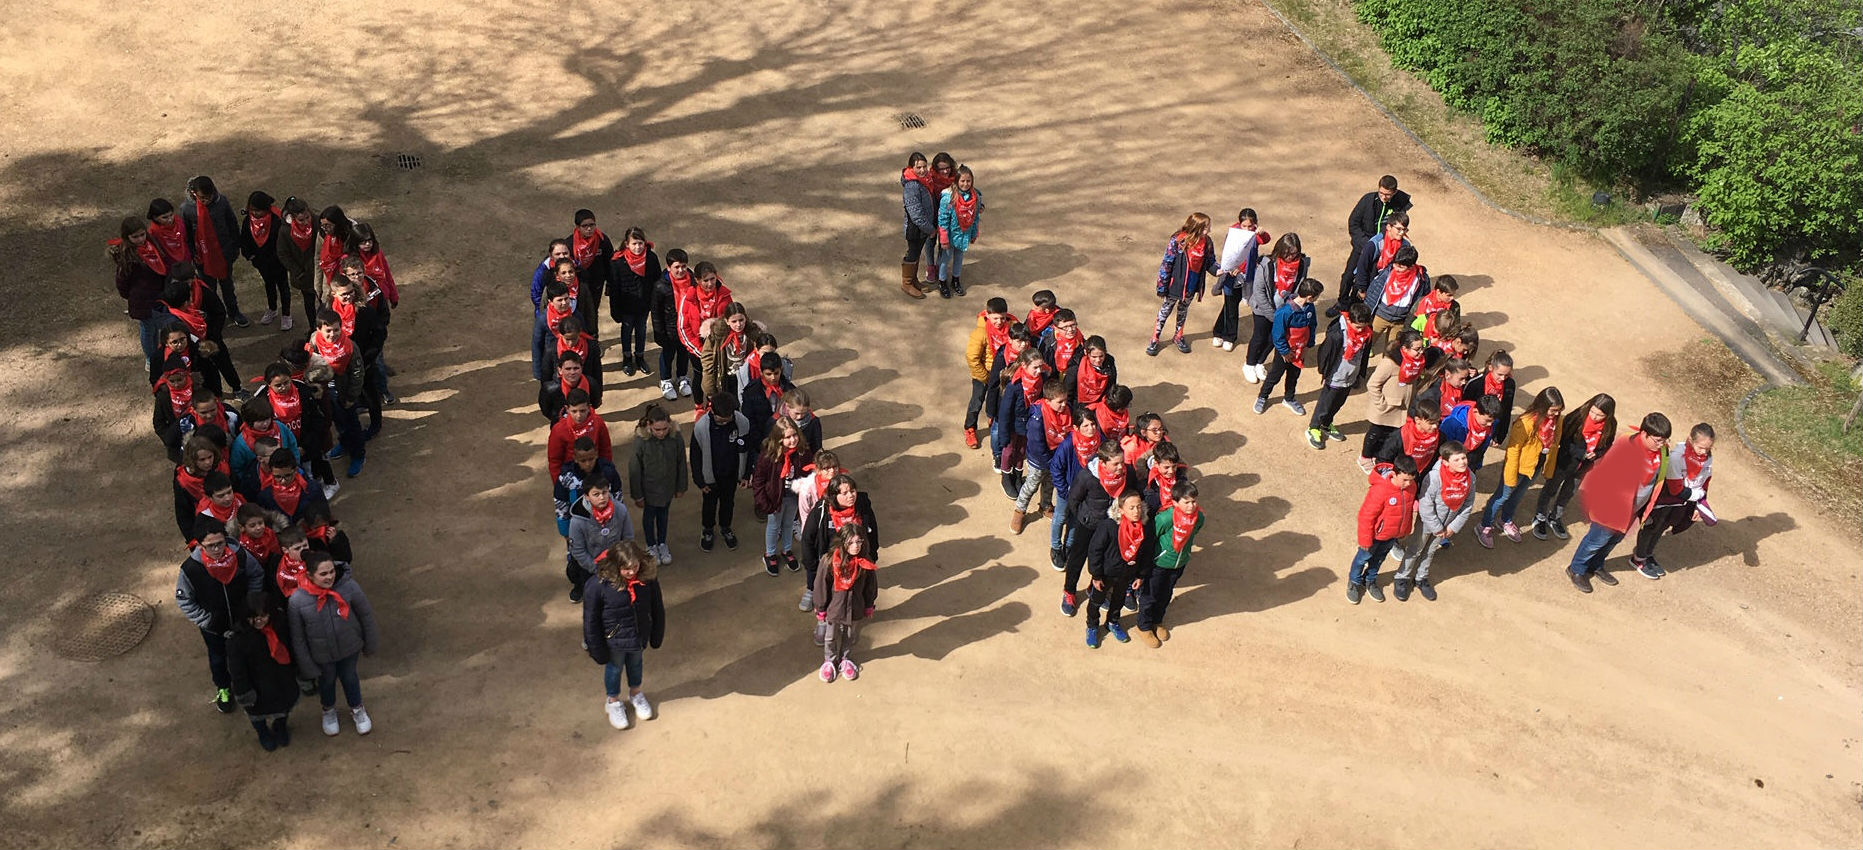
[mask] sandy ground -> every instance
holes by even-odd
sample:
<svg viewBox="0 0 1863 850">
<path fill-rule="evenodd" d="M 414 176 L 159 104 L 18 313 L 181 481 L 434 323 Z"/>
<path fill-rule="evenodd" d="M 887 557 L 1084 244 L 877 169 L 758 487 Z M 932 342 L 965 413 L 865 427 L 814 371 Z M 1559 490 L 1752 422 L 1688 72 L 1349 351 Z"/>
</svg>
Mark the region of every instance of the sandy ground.
<svg viewBox="0 0 1863 850">
<path fill-rule="evenodd" d="M 1240 394 L 1240 354 L 1212 353 L 1205 339 L 1216 305 L 1197 305 L 1193 356 L 1140 354 L 1156 304 L 1149 287 L 1165 237 L 1194 208 L 1220 220 L 1247 204 L 1272 232 L 1300 231 L 1325 279 L 1345 256 L 1344 214 L 1379 173 L 1395 172 L 1417 197 L 1415 237 L 1431 270 L 1457 274 L 1486 341 L 1514 349 L 1527 390 L 1557 384 L 1571 401 L 1608 389 L 1633 416 L 1657 407 L 1685 427 L 1708 410 L 1688 375 L 1646 366 L 1703 334 L 1599 240 L 1525 225 L 1481 207 L 1251 3 L 943 3 L 920 8 L 807 0 L 649 7 L 521 2 L 325 7 L 116 8 L 77 0 L 57 8 L 0 2 L 12 24 L 0 38 L 0 255 L 5 255 L 0 507 L 8 564 L 0 612 L 0 844 L 154 846 L 1015 846 L 1164 845 L 1853 846 L 1863 843 L 1858 543 L 1724 440 L 1714 502 L 1727 521 L 1664 545 L 1671 577 L 1577 595 L 1559 572 L 1576 542 L 1456 547 L 1438 560 L 1441 602 L 1347 606 L 1341 593 L 1363 481 L 1342 449 L 1311 453 L 1285 410 L 1255 417 Z M 386 636 L 363 670 L 376 733 L 324 741 L 304 710 L 292 748 L 265 755 L 242 720 L 212 713 L 199 638 L 174 608 L 168 470 L 147 424 L 148 397 L 99 245 L 120 217 L 208 172 L 236 199 L 255 188 L 337 203 L 377 225 L 406 294 L 391 343 L 403 404 L 338 502 Z M 765 579 L 753 551 L 698 553 L 695 497 L 676 506 L 669 640 L 647 663 L 662 718 L 618 734 L 602 718 L 599 672 L 577 649 L 579 608 L 565 602 L 527 353 L 529 269 L 578 206 L 716 262 L 755 316 L 771 323 L 823 411 L 828 440 L 875 495 L 887 542 L 880 616 L 862 639 L 860 681 L 821 685 L 795 578 Z M 1141 409 L 1162 410 L 1199 475 L 1211 519 L 1159 652 L 1135 643 L 1085 651 L 1079 621 L 1059 617 L 1042 523 L 1015 539 L 984 455 L 962 448 L 963 340 L 985 296 L 1004 294 L 1020 309 L 1046 286 L 1112 342 Z M 950 149 L 975 168 L 989 204 L 962 301 L 909 303 L 897 294 L 898 170 L 911 149 Z M 133 653 L 93 665 L 54 656 L 59 607 L 106 589 L 137 593 L 160 607 L 154 633 Z M 241 369 L 256 371 L 282 337 L 259 326 L 234 334 Z M 654 394 L 638 379 L 610 392 L 609 419 L 622 423 Z M 240 267 L 242 300 L 256 317 L 257 276 Z M 398 151 L 425 155 L 419 172 L 383 166 Z M 902 132 L 892 114 L 920 113 L 927 127 Z M 1362 399 L 1341 420 L 1362 433 Z"/>
</svg>

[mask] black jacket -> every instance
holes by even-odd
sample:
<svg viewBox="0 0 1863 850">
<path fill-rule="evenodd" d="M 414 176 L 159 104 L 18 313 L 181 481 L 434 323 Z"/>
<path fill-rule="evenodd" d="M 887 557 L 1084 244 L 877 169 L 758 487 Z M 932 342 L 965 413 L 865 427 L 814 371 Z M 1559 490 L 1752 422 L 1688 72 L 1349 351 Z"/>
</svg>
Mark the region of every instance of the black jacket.
<svg viewBox="0 0 1863 850">
<path fill-rule="evenodd" d="M 798 560 L 805 565 L 816 565 L 823 555 L 832 549 L 834 533 L 828 518 L 829 508 L 835 498 L 831 493 L 818 501 L 805 520 L 801 537 L 796 542 Z M 856 515 L 866 530 L 866 557 L 878 563 L 881 543 L 876 521 L 867 492 L 859 492 L 855 507 Z"/>
<path fill-rule="evenodd" d="M 190 621 L 205 631 L 220 634 L 230 631 L 247 617 L 246 597 L 251 591 L 263 590 L 264 570 L 253 554 L 238 546 L 236 573 L 226 585 L 213 578 L 199 559 L 198 549 L 193 550 L 189 558 L 181 564 L 176 589 L 177 604 Z"/>
<path fill-rule="evenodd" d="M 546 336 L 544 366 L 545 374 L 551 376 L 541 383 L 539 393 L 539 408 L 543 415 L 553 423 L 561 416 L 567 401 L 557 378 L 557 343 L 555 333 Z M 600 409 L 604 390 L 602 348 L 599 342 L 591 336 L 586 341 L 587 353 L 583 361 L 583 369 L 589 385 L 588 390 L 592 407 Z"/>
<path fill-rule="evenodd" d="M 1399 190 L 1394 192 L 1389 204 L 1382 203 L 1376 191 L 1366 193 L 1357 202 L 1348 219 L 1348 231 L 1353 245 L 1362 247 L 1364 242 L 1381 231 L 1384 219 L 1392 212 L 1408 213 L 1412 206 L 1411 197 L 1405 192 Z"/>
<path fill-rule="evenodd" d="M 1517 383 L 1511 375 L 1503 381 L 1503 390 L 1500 396 L 1501 411 L 1494 425 L 1494 434 L 1498 439 L 1497 446 L 1505 442 L 1513 417 Z M 1467 402 L 1478 401 L 1482 394 L 1485 383 L 1486 372 L 1482 371 L 1470 376 L 1461 391 L 1461 400 Z M 1601 458 L 1604 449 L 1610 445 L 1614 435 L 1608 433 L 1602 438 L 1597 455 Z M 1584 452 L 1580 451 L 1578 456 L 1582 457 Z"/>
<path fill-rule="evenodd" d="M 1143 538 L 1137 558 L 1132 561 L 1125 560 L 1120 550 L 1118 536 L 1119 520 L 1103 514 L 1094 528 L 1088 550 L 1087 568 L 1090 576 L 1103 581 L 1128 583 L 1135 578 L 1148 578 L 1153 571 L 1156 548 L 1156 534 L 1150 517 L 1141 522 Z"/>
<path fill-rule="evenodd" d="M 654 285 L 649 300 L 649 311 L 654 341 L 659 346 L 670 351 L 683 350 L 677 338 L 678 326 L 676 297 L 670 281 L 663 272 Z"/>
<path fill-rule="evenodd" d="M 217 242 L 227 264 L 229 272 L 240 255 L 238 236 L 238 223 L 231 205 L 226 196 L 222 192 L 206 205 L 210 224 L 214 228 Z M 190 247 L 194 246 L 196 242 L 194 235 L 199 224 L 196 213 L 196 204 L 190 199 L 185 199 L 176 205 L 179 217 L 184 224 Z M 202 258 L 196 257 L 196 263 L 200 263 Z"/>
<path fill-rule="evenodd" d="M 252 236 L 248 211 L 240 210 L 238 226 L 239 253 L 257 269 L 264 271 L 281 272 L 286 268 L 279 254 L 280 243 L 288 237 L 288 226 L 280 216 L 268 210 L 264 215 L 272 219 L 271 229 L 266 243 L 261 247 Z"/>
<path fill-rule="evenodd" d="M 1078 381 L 1079 373 L 1082 368 L 1093 368 L 1084 364 L 1088 363 L 1088 358 L 1084 350 L 1077 352 L 1063 378 L 1063 384 L 1071 403 L 1077 405 L 1081 404 L 1078 397 Z M 1102 372 L 1105 376 L 1104 388 L 1108 389 L 1117 384 L 1118 373 L 1116 361 L 1111 353 L 1104 355 Z"/>
<path fill-rule="evenodd" d="M 1096 457 L 1074 480 L 1066 500 L 1066 515 L 1071 523 L 1081 529 L 1093 529 L 1100 520 L 1107 517 L 1113 502 L 1112 498 L 1098 480 L 1096 464 L 1100 462 Z M 1141 492 L 1143 483 L 1130 466 L 1122 463 L 1126 477 L 1126 491 Z"/>
<path fill-rule="evenodd" d="M 747 436 L 747 443 L 753 451 L 759 450 L 765 438 L 773 428 L 776 408 L 767 394 L 762 379 L 758 377 L 752 383 L 742 388 L 739 409 L 749 422 L 749 432 Z M 785 394 L 795 386 L 786 376 L 779 381 L 781 392 Z"/>
<path fill-rule="evenodd" d="M 636 315 L 648 312 L 655 287 L 663 272 L 658 255 L 649 246 L 646 255 L 643 272 L 637 275 L 618 253 L 612 261 L 609 288 L 611 318 L 617 323 L 622 322 L 625 315 Z"/>
<path fill-rule="evenodd" d="M 227 642 L 227 665 L 232 681 L 232 691 L 235 699 L 248 714 L 256 717 L 287 713 L 294 707 L 299 697 L 295 662 L 280 664 L 271 656 L 268 643 L 264 635 L 242 619 L 233 630 L 234 634 Z M 288 617 L 280 610 L 271 616 L 270 625 L 287 650 L 291 645 Z"/>
<path fill-rule="evenodd" d="M 649 647 L 660 648 L 665 630 L 665 608 L 659 582 L 653 578 L 634 586 L 632 595 L 626 590 L 613 587 L 596 574 L 586 581 L 583 593 L 583 637 L 589 656 L 598 664 L 609 664 L 617 653 L 643 651 Z"/>
</svg>

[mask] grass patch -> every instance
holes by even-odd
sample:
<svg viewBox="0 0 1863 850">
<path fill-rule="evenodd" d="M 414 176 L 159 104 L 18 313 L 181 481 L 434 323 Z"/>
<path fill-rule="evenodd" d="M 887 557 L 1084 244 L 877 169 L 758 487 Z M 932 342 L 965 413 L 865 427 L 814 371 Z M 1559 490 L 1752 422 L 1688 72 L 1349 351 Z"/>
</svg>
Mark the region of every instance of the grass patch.
<svg viewBox="0 0 1863 850">
<path fill-rule="evenodd" d="M 1649 219 L 1643 209 L 1626 203 L 1627 194 L 1612 187 L 1596 187 L 1540 160 L 1490 143 L 1478 118 L 1450 109 L 1425 81 L 1413 74 L 1392 67 L 1374 31 L 1359 21 L 1350 0 L 1268 0 L 1270 6 L 1288 19 L 1323 53 L 1494 203 L 1523 214 L 1557 222 L 1602 227 Z M 1614 201 L 1602 209 L 1593 205 L 1591 196 L 1597 191 L 1611 192 Z"/>
<path fill-rule="evenodd" d="M 1857 399 L 1859 388 L 1840 363 L 1821 364 L 1808 386 L 1774 388 L 1759 394 L 1748 407 L 1745 424 L 1749 436 L 1761 449 L 1794 472 L 1802 488 L 1836 512 L 1854 528 L 1863 528 L 1863 433 L 1863 418 L 1846 433 L 1842 432 L 1842 421 Z"/>
</svg>

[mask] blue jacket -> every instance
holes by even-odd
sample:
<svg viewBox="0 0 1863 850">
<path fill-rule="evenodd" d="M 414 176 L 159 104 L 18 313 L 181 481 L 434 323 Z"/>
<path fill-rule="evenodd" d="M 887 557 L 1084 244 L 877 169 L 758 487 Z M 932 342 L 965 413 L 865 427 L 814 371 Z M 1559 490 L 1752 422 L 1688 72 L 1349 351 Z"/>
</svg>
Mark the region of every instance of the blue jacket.
<svg viewBox="0 0 1863 850">
<path fill-rule="evenodd" d="M 958 251 L 964 251 L 979 238 L 982 209 L 979 207 L 968 230 L 962 229 L 958 226 L 956 215 L 951 200 L 957 189 L 953 187 L 946 190 L 941 197 L 939 204 L 937 223 L 939 230 L 946 234 L 952 247 Z M 972 196 L 976 195 L 973 188 Z"/>
<path fill-rule="evenodd" d="M 902 172 L 901 180 L 903 209 L 905 214 L 904 232 L 908 239 L 916 234 L 923 237 L 934 235 L 937 229 L 940 210 L 927 188 L 917 180 L 909 178 Z"/>
<path fill-rule="evenodd" d="M 1365 293 L 1365 302 L 1371 307 L 1374 317 L 1393 322 L 1402 322 L 1408 319 L 1414 306 L 1423 294 L 1430 290 L 1431 284 L 1428 272 L 1423 266 L 1418 265 L 1415 285 L 1408 296 L 1395 305 L 1384 304 L 1384 294 L 1394 266 L 1389 266 L 1375 275 Z"/>
<path fill-rule="evenodd" d="M 1039 400 L 1032 404 L 1026 404 L 1027 410 L 1025 430 L 1027 458 L 1037 469 L 1050 470 L 1052 461 L 1059 448 L 1052 450 L 1047 447 L 1042 410 L 1046 405 L 1045 401 Z M 1065 418 L 1071 417 L 1071 412 L 1065 409 L 1056 415 Z"/>
<path fill-rule="evenodd" d="M 992 447 L 994 456 L 1000 457 L 1003 450 L 1017 433 L 1017 429 L 1025 425 L 1030 407 L 1019 384 L 1012 383 L 1001 388 L 996 417 L 991 426 Z"/>
<path fill-rule="evenodd" d="M 1298 306 L 1290 300 L 1277 309 L 1273 318 L 1271 339 L 1276 350 L 1284 359 L 1291 359 L 1295 353 L 1290 346 L 1288 331 L 1292 328 L 1315 328 L 1317 324 L 1315 308 L 1310 303 L 1304 306 Z M 1310 333 L 1306 344 L 1310 347 L 1314 342 L 1317 335 Z"/>
<path fill-rule="evenodd" d="M 1065 494 L 1071 493 L 1072 484 L 1075 478 L 1085 470 L 1085 466 L 1079 461 L 1078 453 L 1075 449 L 1075 436 L 1071 433 L 1052 454 L 1048 467 L 1050 478 L 1056 493 Z"/>
<path fill-rule="evenodd" d="M 1464 443 L 1469 455 L 1469 465 L 1471 470 L 1480 470 L 1486 448 L 1493 443 L 1499 427 L 1491 427 L 1489 434 L 1479 445 L 1467 445 L 1469 426 L 1469 418 L 1472 414 L 1473 403 L 1466 402 L 1455 405 L 1450 414 L 1441 420 L 1439 428 L 1442 441 L 1452 441 Z"/>
<path fill-rule="evenodd" d="M 257 458 L 237 432 L 232 435 L 229 462 L 229 467 L 236 483 L 247 482 L 256 492 L 259 479 L 258 468 L 263 459 Z M 300 463 L 304 462 L 299 449 L 298 441 L 288 427 L 277 427 L 280 447 L 289 450 Z"/>
<path fill-rule="evenodd" d="M 553 277 L 550 257 L 542 260 L 534 271 L 531 284 L 530 297 L 533 303 L 534 311 L 542 312 L 541 302 L 546 285 Z"/>
<path fill-rule="evenodd" d="M 1380 232 L 1366 241 L 1359 255 L 1357 263 L 1352 270 L 1352 281 L 1355 292 L 1363 293 L 1369 288 L 1371 281 L 1379 271 L 1376 264 L 1382 253 L 1384 238 Z M 1411 244 L 1407 238 L 1400 242 L 1400 247 Z"/>
</svg>

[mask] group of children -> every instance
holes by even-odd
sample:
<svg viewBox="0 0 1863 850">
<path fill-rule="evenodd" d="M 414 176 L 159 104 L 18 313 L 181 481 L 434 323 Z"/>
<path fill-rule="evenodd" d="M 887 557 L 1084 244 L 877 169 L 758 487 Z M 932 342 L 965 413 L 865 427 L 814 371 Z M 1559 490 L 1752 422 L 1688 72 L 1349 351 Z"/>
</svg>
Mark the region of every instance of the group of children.
<svg viewBox="0 0 1863 850">
<path fill-rule="evenodd" d="M 628 707 L 640 721 L 655 715 L 641 688 L 644 650 L 661 646 L 665 613 L 658 576 L 674 562 L 668 527 L 672 503 L 695 487 L 701 495 L 700 551 L 737 550 L 741 544 L 735 525 L 739 490 L 748 490 L 763 529 L 763 571 L 774 578 L 786 569 L 804 577 L 798 610 L 816 612 L 816 641 L 824 646 L 823 681 L 857 678 L 860 668 L 847 656 L 861 622 L 873 613 L 879 534 L 870 501 L 823 442 L 822 426 L 809 393 L 794 383 L 793 362 L 780 353 L 778 340 L 725 285 L 716 265 L 671 248 L 661 257 L 640 227 L 628 228 L 618 250 L 601 231 L 591 210 L 578 210 L 570 237 L 553 241 L 533 276 L 533 372 L 539 383 L 538 409 L 550 424 L 546 455 L 559 533 L 566 538 L 565 570 L 570 600 L 584 605 L 585 649 L 604 668 L 605 714 L 616 729 L 628 728 Z M 624 380 L 640 375 L 658 379 L 658 397 L 647 403 L 619 462 L 601 405 L 618 390 L 604 364 L 596 308 L 605 294 L 619 329 L 619 370 Z M 667 407 L 682 397 L 692 398 L 690 431 L 684 431 Z M 659 350 L 657 372 L 647 366 L 644 347 L 649 321 Z M 638 538 L 629 506 L 640 514 Z"/>
<path fill-rule="evenodd" d="M 381 404 L 391 402 L 382 352 L 398 293 L 374 230 L 331 205 L 315 215 L 304 201 L 253 191 L 237 214 L 209 176 L 191 179 L 182 206 L 160 198 L 150 202 L 147 217 L 127 216 L 109 247 L 118 292 L 137 322 L 153 399 L 153 428 L 173 464 L 174 521 L 188 552 L 177 577 L 176 604 L 201 632 L 215 689 L 212 704 L 221 714 L 244 708 L 262 746 L 269 751 L 290 743 L 289 714 L 300 695 L 319 694 L 325 735 L 340 733 L 335 687 L 341 683 L 357 733 L 372 730 L 356 675 L 358 656 L 375 651 L 379 640 L 372 608 L 351 571 L 353 552 L 329 507 L 339 488 L 330 461 L 349 455 L 348 476 L 361 473 L 366 442 L 382 428 Z M 239 307 L 232 269 L 240 258 L 248 261 L 264 283 L 268 307 L 257 323 L 292 332 L 294 290 L 311 325 L 304 337 L 291 337 L 250 388 L 242 384 L 225 336 L 226 325 L 252 326 Z"/>
<path fill-rule="evenodd" d="M 941 151 L 928 160 L 922 152 L 911 152 L 907 165 L 900 174 L 906 251 L 902 259 L 900 290 L 913 299 L 924 299 L 934 288 L 946 299 L 967 294 L 961 276 L 965 253 L 980 236 L 980 221 L 984 205 L 975 184 L 975 176 L 968 166 L 958 164 L 950 154 Z M 922 257 L 926 273 L 924 281 L 917 280 Z"/>
</svg>

